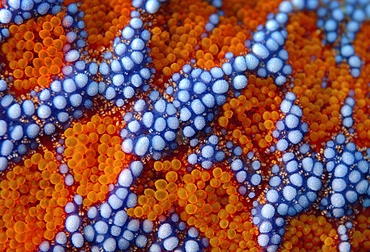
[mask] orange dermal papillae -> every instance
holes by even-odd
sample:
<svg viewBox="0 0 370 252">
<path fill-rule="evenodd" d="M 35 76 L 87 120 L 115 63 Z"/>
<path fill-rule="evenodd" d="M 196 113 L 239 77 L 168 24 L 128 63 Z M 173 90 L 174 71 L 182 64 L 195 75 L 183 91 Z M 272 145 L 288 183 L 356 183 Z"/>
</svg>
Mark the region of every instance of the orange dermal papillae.
<svg viewBox="0 0 370 252">
<path fill-rule="evenodd" d="M 199 232 L 198 242 L 205 237 L 209 243 L 201 251 L 262 251 L 266 249 L 258 240 L 261 233 L 253 218 L 252 209 L 267 203 L 266 195 L 270 187 L 270 178 L 274 176 L 271 167 L 279 164 L 279 175 L 289 183 L 287 172 L 282 169 L 284 151 L 277 150 L 276 124 L 287 116 L 280 109 L 286 93 L 291 92 L 297 97 L 294 102 L 302 111 L 302 120 L 310 128 L 297 146 L 307 143 L 315 154 L 311 156 L 323 163 L 329 160 L 325 155 L 326 143 L 342 132 L 346 137 L 346 143 L 353 142 L 369 164 L 370 128 L 370 63 L 370 24 L 368 20 L 363 23 L 353 42 L 354 50 L 363 63 L 359 77 L 354 77 L 347 61 L 337 62 L 338 49 L 333 45 L 323 43 L 326 32 L 316 27 L 320 17 L 313 11 L 293 11 L 286 25 L 287 38 L 283 47 L 289 55 L 287 62 L 293 69 L 284 85 L 277 85 L 272 73 L 262 78 L 257 71 L 247 69 L 243 72 L 248 84 L 235 95 L 231 89 L 233 78 L 241 73 L 235 71 L 223 77 L 230 86 L 224 103 L 215 110 L 213 121 L 208 123 L 213 131 L 199 130 L 194 148 L 182 131 L 188 121 L 181 122 L 174 142 L 179 146 L 173 151 L 167 145 L 159 159 L 151 155 L 153 151 L 143 156 L 135 155 L 135 140 L 131 153 L 124 153 L 122 132 L 128 128 L 124 117 L 132 112 L 137 100 L 149 100 L 148 91 L 157 90 L 170 103 L 177 97 L 166 93 L 166 88 L 180 89 L 173 76 L 177 73 L 190 78 L 183 68 L 187 63 L 193 68 L 209 71 L 230 61 L 225 55 L 232 53 L 233 57 L 244 56 L 252 52 L 250 43 L 256 30 L 260 30 L 272 14 L 277 14 L 282 0 L 255 1 L 225 0 L 220 8 L 202 0 L 171 0 L 163 4 L 154 15 L 145 11 L 146 2 L 136 8 L 130 0 L 81 0 L 83 1 L 64 1 L 60 13 L 40 15 L 18 24 L 3 25 L 9 30 L 9 37 L 0 42 L 1 78 L 9 84 L 7 92 L 19 100 L 30 99 L 39 109 L 41 97 L 30 93 L 48 89 L 53 81 L 64 79 L 63 66 L 75 66 L 65 58 L 69 47 L 74 42 L 69 42 L 63 19 L 68 14 L 67 5 L 76 3 L 83 15 L 86 47 L 77 50 L 83 63 L 110 64 L 119 56 L 105 59 L 104 53 L 114 53 L 114 40 L 130 24 L 132 12 L 136 10 L 151 36 L 146 51 L 151 58 L 149 66 L 152 76 L 146 81 L 147 89 L 137 92 L 118 106 L 114 99 L 106 99 L 106 87 L 114 83 L 113 78 L 98 71 L 88 80 L 96 83 L 96 94 L 88 99 L 93 105 L 82 109 L 82 116 L 77 119 L 70 115 L 67 124 L 57 123 L 57 131 L 50 137 L 43 133 L 34 138 L 37 144 L 24 155 L 10 154 L 8 168 L 0 173 L 0 251 L 37 251 L 44 240 L 55 246 L 58 232 L 66 232 L 67 204 L 73 201 L 75 195 L 81 196 L 82 202 L 76 214 L 83 220 L 78 230 L 83 234 L 85 227 L 102 219 L 87 218 L 89 209 L 101 206 L 116 189 L 121 171 L 129 168 L 133 161 L 141 161 L 144 169 L 127 189 L 137 196 L 136 206 L 120 208 L 131 218 L 143 222 L 148 219 L 155 226 L 145 246 L 141 247 L 131 241 L 129 251 L 148 251 L 152 243 L 166 240 L 154 237 L 166 218 L 175 212 L 188 228 L 195 227 Z M 338 251 L 344 237 L 337 227 L 352 223 L 346 234 L 352 251 L 370 251 L 370 212 L 363 202 L 368 199 L 365 193 L 363 198 L 350 205 L 354 209 L 350 216 L 335 218 L 319 207 L 319 199 L 295 216 L 284 217 L 285 233 L 276 245 L 279 251 Z M 255 152 L 254 160 L 260 161 L 260 170 L 255 172 L 262 177 L 262 182 L 253 188 L 246 186 L 256 194 L 250 198 L 240 191 L 241 184 L 231 166 L 235 156 L 228 144 L 240 147 L 241 157 Z M 187 157 L 194 152 L 200 158 L 201 148 L 211 134 L 218 135 L 217 150 L 226 152 L 226 158 L 213 164 L 208 170 L 198 163 L 192 165 Z M 353 108 L 353 126 L 350 130 L 342 124 L 341 108 L 350 95 L 355 101 Z M 334 188 L 326 188 L 334 175 L 325 170 L 321 178 L 324 189 L 316 194 L 323 198 L 333 192 Z M 66 251 L 90 250 L 97 242 L 83 241 L 83 246 L 77 248 L 69 236 L 65 245 Z M 205 29 L 211 15 L 218 14 L 218 24 L 211 30 Z M 42 128 L 45 124 L 37 113 L 29 117 Z M 155 129 L 139 125 L 143 135 L 151 135 Z M 125 86 L 134 81 L 122 70 Z M 59 110 L 55 109 L 47 120 L 55 121 Z M 292 146 L 291 150 L 301 160 L 303 155 Z M 258 66 L 266 68 L 267 60 L 261 60 Z M 11 137 L 4 133 L 0 135 L 0 141 Z M 18 143 L 29 144 L 29 140 L 23 137 Z M 182 247 L 188 237 L 179 237 Z M 142 115 L 134 114 L 133 119 L 142 120 Z M 67 107 L 73 103 L 66 94 Z M 0 92 L 0 103 L 4 100 L 5 95 Z M 78 73 L 90 74 L 88 68 Z M 335 149 L 342 154 L 343 145 Z M 162 113 L 165 119 L 169 117 L 167 111 Z M 145 109 L 153 109 L 154 105 L 150 104 Z M 121 40 L 128 45 L 132 41 Z M 179 109 L 174 115 L 179 117 Z M 104 243 L 100 248 L 105 251 Z"/>
<path fill-rule="evenodd" d="M 34 251 L 43 240 L 53 240 L 57 232 L 63 230 L 66 215 L 63 209 L 76 193 L 83 197 L 83 204 L 85 208 L 106 200 L 108 193 L 108 185 L 115 183 L 122 168 L 130 162 L 131 157 L 121 151 L 121 140 L 117 133 L 121 125 L 116 116 L 103 116 L 95 115 L 83 122 L 76 122 L 61 135 L 65 142 L 65 158 L 62 162 L 55 160 L 56 153 L 51 149 L 45 147 L 42 152 L 38 152 L 32 155 L 21 164 L 4 174 L 0 183 L 1 189 L 1 197 L 0 212 L 3 216 L 0 222 L 1 250 L 12 249 L 20 249 L 24 251 Z M 72 187 L 67 186 L 66 176 L 60 173 L 60 167 L 67 164 L 75 182 Z"/>
<path fill-rule="evenodd" d="M 64 54 L 62 50 L 65 43 L 67 42 L 64 30 L 61 24 L 61 19 L 65 16 L 61 13 L 56 16 L 49 15 L 37 18 L 36 20 L 31 19 L 20 25 L 12 25 L 9 27 L 10 37 L 5 43 L 2 43 L 0 49 L 10 73 L 14 78 L 13 91 L 20 94 L 28 92 L 36 87 L 44 88 L 49 86 L 53 76 L 60 74 L 63 63 Z"/>
</svg>

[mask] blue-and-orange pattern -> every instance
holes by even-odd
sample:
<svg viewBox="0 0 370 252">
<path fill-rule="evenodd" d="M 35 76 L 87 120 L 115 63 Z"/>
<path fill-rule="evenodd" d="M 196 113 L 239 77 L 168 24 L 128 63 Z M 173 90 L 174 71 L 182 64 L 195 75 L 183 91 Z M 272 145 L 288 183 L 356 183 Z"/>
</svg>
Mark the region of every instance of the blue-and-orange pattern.
<svg viewBox="0 0 370 252">
<path fill-rule="evenodd" d="M 195 252 L 200 251 L 370 251 L 370 0 L 268 0 L 264 1 L 220 0 L 45 0 L 3 0 L 0 8 L 0 251 L 151 251 Z"/>
</svg>

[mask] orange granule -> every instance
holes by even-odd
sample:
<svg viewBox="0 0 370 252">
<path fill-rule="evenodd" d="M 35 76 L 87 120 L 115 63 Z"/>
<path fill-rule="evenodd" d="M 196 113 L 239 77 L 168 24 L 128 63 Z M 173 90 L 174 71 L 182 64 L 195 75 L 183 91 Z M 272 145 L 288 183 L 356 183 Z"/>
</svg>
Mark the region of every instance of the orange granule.
<svg viewBox="0 0 370 252">
<path fill-rule="evenodd" d="M 160 9 L 153 22 L 153 26 L 149 28 L 153 35 L 150 43 L 151 55 L 154 60 L 154 68 L 165 76 L 170 76 L 181 69 L 183 65 L 193 59 L 195 60 L 195 65 L 201 68 L 210 69 L 214 66 L 219 65 L 227 52 L 231 52 L 235 55 L 242 55 L 246 54 L 247 50 L 245 43 L 250 36 L 250 30 L 255 30 L 257 25 L 264 22 L 268 13 L 272 13 L 277 7 L 280 2 L 275 0 L 265 1 L 226 1 L 223 5 L 221 9 L 226 14 L 219 17 L 219 24 L 212 31 L 208 32 L 205 27 L 209 20 L 210 15 L 217 13 L 217 9 L 206 1 L 194 0 L 189 1 L 173 0 L 167 4 L 167 9 Z"/>
<path fill-rule="evenodd" d="M 63 137 L 65 137 L 65 161 L 73 174 L 75 182 L 74 189 L 77 193 L 83 197 L 83 205 L 87 207 L 105 200 L 108 193 L 108 185 L 116 183 L 118 175 L 129 161 L 131 156 L 123 153 L 121 149 L 121 144 L 122 140 L 119 136 L 119 131 L 121 126 L 117 118 L 106 116 L 102 117 L 94 115 L 91 120 L 85 123 L 76 122 L 73 126 L 65 130 Z"/>
<path fill-rule="evenodd" d="M 62 49 L 66 41 L 65 31 L 61 24 L 64 13 L 61 12 L 55 16 L 49 15 L 39 17 L 35 20 L 31 19 L 24 23 L 19 25 L 14 24 L 9 27 L 10 35 L 6 42 L 2 43 L 0 50 L 2 56 L 7 64 L 8 70 L 14 79 L 14 83 L 11 89 L 18 93 L 25 93 L 37 87 L 48 87 L 51 81 L 52 76 L 60 74 L 64 56 Z"/>
<path fill-rule="evenodd" d="M 114 37 L 117 36 L 121 29 L 127 25 L 130 19 L 130 13 L 132 9 L 132 1 L 124 0 L 83 0 L 81 6 L 81 10 L 85 12 L 84 20 L 86 24 L 86 30 L 88 34 L 87 41 L 91 49 L 96 49 L 100 47 L 105 47 L 109 46 Z"/>
<path fill-rule="evenodd" d="M 290 21 L 287 27 L 288 33 L 286 48 L 289 54 L 289 62 L 292 66 L 293 70 L 294 85 L 293 92 L 298 96 L 298 103 L 303 111 L 303 120 L 309 125 L 310 129 L 306 137 L 306 141 L 310 141 L 317 151 L 321 147 L 321 143 L 328 141 L 340 128 L 341 123 L 340 110 L 345 99 L 349 94 L 350 89 L 354 87 L 354 79 L 350 74 L 348 65 L 342 62 L 337 68 L 335 60 L 335 52 L 331 46 L 321 46 L 322 34 L 317 31 L 316 26 L 316 15 L 313 13 L 296 13 L 291 16 Z M 326 81 L 326 87 L 321 84 Z M 304 22 L 305 26 L 301 25 Z"/>
<path fill-rule="evenodd" d="M 259 249 L 256 239 L 258 233 L 257 228 L 251 224 L 248 206 L 242 196 L 238 194 L 237 187 L 234 183 L 233 176 L 230 172 L 218 167 L 211 170 L 201 170 L 195 169 L 188 173 L 180 160 L 175 158 L 171 160 L 157 161 L 152 165 L 158 178 L 152 182 L 148 182 L 143 185 L 147 188 L 139 188 L 144 182 L 145 178 L 134 187 L 143 193 L 138 198 L 138 206 L 134 208 L 128 209 L 128 214 L 140 218 L 147 218 L 151 220 L 156 220 L 157 216 L 168 213 L 168 210 L 173 206 L 179 214 L 181 219 L 186 222 L 190 226 L 195 226 L 202 232 L 205 237 L 209 238 L 212 251 L 237 251 L 241 249 L 244 251 L 258 251 Z"/>
<path fill-rule="evenodd" d="M 351 242 L 351 248 L 355 251 L 369 251 L 370 249 L 370 228 L 369 230 L 370 222 L 370 209 L 369 208 L 362 210 L 356 217 L 354 222 L 355 224 L 353 230 L 353 232 L 350 232 L 349 239 L 350 244 Z"/>
<path fill-rule="evenodd" d="M 13 169 L 8 171 L 2 176 L 0 184 L 0 214 L 2 217 L 0 220 L 0 251 L 34 251 L 43 240 L 53 240 L 57 232 L 63 229 L 65 215 L 64 211 L 64 207 L 70 199 L 70 192 L 64 183 L 64 177 L 58 171 L 59 164 L 54 159 L 55 154 L 49 151 L 41 153 L 36 153 L 24 160 L 21 165 L 16 165 Z"/>
<path fill-rule="evenodd" d="M 208 17 L 215 12 L 215 8 L 206 2 L 199 0 L 183 1 L 173 0 L 168 2 L 168 7 L 171 11 L 161 8 L 153 21 L 153 26 L 149 28 L 152 35 L 151 41 L 149 45 L 151 49 L 151 55 L 153 58 L 155 70 L 162 72 L 164 76 L 169 76 L 173 73 L 178 72 L 185 63 L 186 63 L 198 53 L 197 59 L 213 59 L 212 53 L 206 53 L 200 50 L 196 51 L 194 49 L 201 39 L 201 35 L 205 30 L 205 25 L 208 21 Z M 217 54 L 218 49 L 212 49 L 213 53 Z M 204 46 L 208 47 L 209 46 L 206 42 Z"/>
<path fill-rule="evenodd" d="M 276 13 L 281 0 L 268 0 L 264 1 L 252 0 L 248 1 L 238 0 L 232 0 L 230 1 L 224 1 L 223 4 L 222 9 L 225 13 L 225 16 L 235 18 L 242 23 L 240 24 L 247 35 L 251 31 L 255 31 L 259 24 L 264 24 L 269 13 Z"/>
<path fill-rule="evenodd" d="M 338 236 L 336 228 L 331 224 L 327 220 L 324 216 L 319 216 L 304 214 L 302 214 L 290 220 L 290 221 L 286 229 L 286 232 L 283 238 L 282 249 L 281 251 L 285 252 L 292 251 L 326 251 L 324 252 L 333 251 L 337 251 L 338 241 Z"/>
<path fill-rule="evenodd" d="M 245 89 L 241 91 L 241 95 L 237 98 L 230 98 L 222 107 L 223 114 L 219 117 L 218 122 L 219 126 L 228 130 L 228 139 L 238 143 L 243 149 L 243 153 L 246 154 L 254 148 L 258 148 L 265 149 L 273 144 L 275 140 L 272 135 L 272 132 L 275 128 L 276 121 L 280 119 L 280 115 L 278 111 L 282 99 L 280 97 L 276 86 L 273 82 L 271 78 L 265 79 L 258 78 L 254 75 L 250 75 L 248 79 L 248 85 Z"/>
<path fill-rule="evenodd" d="M 370 119 L 368 115 L 370 114 L 370 98 L 368 95 L 370 92 L 370 86 L 367 84 L 370 83 L 370 64 L 365 64 L 370 61 L 370 50 L 369 46 L 370 30 L 370 22 L 365 22 L 362 26 L 361 30 L 356 34 L 356 38 L 354 42 L 354 46 L 356 54 L 360 57 L 363 63 L 360 76 L 356 80 L 353 88 L 354 92 L 354 98 L 356 102 L 353 113 L 354 113 L 354 118 L 356 134 L 355 140 L 356 144 L 360 147 L 365 147 L 370 145 Z"/>
</svg>

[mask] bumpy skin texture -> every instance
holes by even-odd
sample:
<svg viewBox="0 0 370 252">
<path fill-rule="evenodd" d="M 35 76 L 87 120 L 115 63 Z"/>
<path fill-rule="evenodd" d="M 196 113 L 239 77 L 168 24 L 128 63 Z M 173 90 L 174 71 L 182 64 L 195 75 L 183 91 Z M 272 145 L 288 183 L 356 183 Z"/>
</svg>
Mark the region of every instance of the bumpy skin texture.
<svg viewBox="0 0 370 252">
<path fill-rule="evenodd" d="M 370 72 L 370 1 L 287 0 L 283 1 L 125 0 L 40 1 L 32 0 L 11 0 L 0 3 L 0 251 L 351 251 L 370 251 L 370 98 L 369 94 Z"/>
</svg>

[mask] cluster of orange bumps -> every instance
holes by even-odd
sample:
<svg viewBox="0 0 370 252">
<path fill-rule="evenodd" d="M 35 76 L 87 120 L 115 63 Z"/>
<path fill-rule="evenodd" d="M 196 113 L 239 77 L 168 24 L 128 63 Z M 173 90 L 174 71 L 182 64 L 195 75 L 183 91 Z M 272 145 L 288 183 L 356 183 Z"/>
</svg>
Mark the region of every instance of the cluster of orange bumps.
<svg viewBox="0 0 370 252">
<path fill-rule="evenodd" d="M 34 251 L 43 240 L 53 241 L 57 232 L 64 229 L 65 212 L 64 207 L 76 193 L 83 197 L 83 210 L 105 201 L 109 192 L 109 185 L 116 183 L 118 175 L 134 158 L 121 150 L 122 140 L 118 133 L 125 126 L 121 119 L 126 111 L 118 109 L 116 113 L 97 109 L 59 134 L 64 144 L 41 138 L 40 148 L 1 174 L 0 191 L 0 251 Z M 128 215 L 140 219 L 148 219 L 153 221 L 175 209 L 187 224 L 198 228 L 202 236 L 209 239 L 209 251 L 261 251 L 257 241 L 258 229 L 252 225 L 250 211 L 252 202 L 238 193 L 238 186 L 228 165 L 223 163 L 208 171 L 195 166 L 190 173 L 187 169 L 186 150 L 181 149 L 170 158 L 157 161 L 150 160 L 145 163 L 145 170 L 131 189 L 138 194 L 138 205 L 127 210 Z M 335 65 L 335 51 L 328 47 L 322 47 L 322 34 L 317 32 L 316 24 L 317 18 L 314 13 L 296 13 L 291 15 L 287 29 L 288 35 L 285 47 L 289 54 L 289 64 L 293 67 L 292 82 L 298 105 L 303 109 L 303 119 L 311 128 L 304 141 L 311 143 L 313 148 L 319 151 L 322 143 L 332 138 L 340 129 L 340 109 L 350 89 L 354 90 L 356 105 L 354 112 L 356 137 L 355 142 L 360 148 L 370 146 L 370 130 L 368 86 L 370 82 L 370 64 L 365 64 L 359 77 L 353 79 L 346 64 Z M 152 84 L 160 89 L 172 74 L 180 71 L 183 65 L 194 59 L 194 66 L 206 69 L 222 64 L 226 53 L 231 52 L 235 55 L 245 55 L 248 51 L 244 44 L 258 25 L 265 22 L 267 14 L 275 11 L 281 1 L 224 1 L 223 10 L 226 16 L 221 16 L 219 25 L 206 36 L 202 36 L 209 16 L 217 10 L 206 1 L 196 0 L 183 1 L 173 0 L 157 13 L 148 28 L 152 35 L 149 47 L 157 77 Z M 65 65 L 63 49 L 67 42 L 64 29 L 61 24 L 64 15 L 61 11 L 57 16 L 48 15 L 28 20 L 21 25 L 9 25 L 10 37 L 0 45 L 1 59 L 6 65 L 6 72 L 15 79 L 10 89 L 17 95 L 48 87 L 54 77 L 63 75 L 61 69 Z M 272 135 L 276 123 L 282 116 L 279 110 L 283 95 L 271 78 L 262 79 L 250 73 L 247 77 L 249 83 L 238 98 L 230 98 L 220 109 L 220 115 L 213 126 L 218 130 L 227 129 L 223 142 L 231 141 L 241 146 L 244 155 L 251 151 L 263 153 L 276 142 Z M 94 57 L 104 50 L 112 50 L 112 40 L 128 22 L 132 8 L 131 1 L 123 0 L 83 0 L 80 7 L 84 12 L 90 57 Z M 323 216 L 315 208 L 289 220 L 280 251 L 337 251 L 339 239 L 335 223 Z M 364 210 L 353 217 L 354 226 L 349 236 L 353 251 L 370 251 L 370 210 Z M 369 46 L 370 24 L 365 22 L 354 43 L 355 50 L 364 62 L 370 62 Z M 67 164 L 74 181 L 73 186 L 67 186 L 67 175 L 59 173 L 61 163 Z M 55 148 L 62 144 L 65 148 L 62 160 L 56 160 Z M 323 88 L 320 83 L 325 74 L 332 86 Z M 281 157 L 270 156 L 266 157 L 266 164 Z"/>
</svg>

